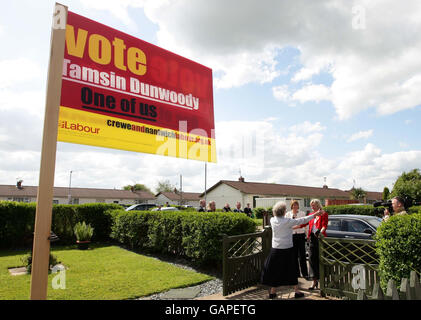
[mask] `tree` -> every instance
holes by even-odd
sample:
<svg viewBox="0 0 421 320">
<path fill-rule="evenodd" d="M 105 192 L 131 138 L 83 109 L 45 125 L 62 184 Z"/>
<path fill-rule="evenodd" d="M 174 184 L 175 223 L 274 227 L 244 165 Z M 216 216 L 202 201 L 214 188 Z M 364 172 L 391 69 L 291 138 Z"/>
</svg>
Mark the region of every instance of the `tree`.
<svg viewBox="0 0 421 320">
<path fill-rule="evenodd" d="M 175 186 L 172 185 L 169 180 L 165 180 L 163 181 L 159 181 L 158 183 L 158 187 L 156 189 L 156 193 L 163 192 L 173 192 Z"/>
<path fill-rule="evenodd" d="M 361 188 L 353 188 L 351 191 L 351 198 L 360 201 L 365 198 L 367 193 Z"/>
<path fill-rule="evenodd" d="M 137 184 L 139 183 L 132 185 L 127 185 L 122 188 L 125 190 L 141 191 L 145 191 L 150 192 L 152 193 L 150 189 L 144 185 L 142 184 Z"/>
<path fill-rule="evenodd" d="M 407 173 L 403 171 L 402 175 L 396 180 L 392 192 L 390 196 L 392 197 L 399 196 L 403 198 L 407 198 L 411 200 L 421 201 L 421 174 L 419 169 L 414 169 Z"/>
<path fill-rule="evenodd" d="M 390 195 L 390 191 L 388 187 L 384 187 L 382 198 L 382 200 L 386 201 L 387 200 L 388 200 Z"/>
</svg>

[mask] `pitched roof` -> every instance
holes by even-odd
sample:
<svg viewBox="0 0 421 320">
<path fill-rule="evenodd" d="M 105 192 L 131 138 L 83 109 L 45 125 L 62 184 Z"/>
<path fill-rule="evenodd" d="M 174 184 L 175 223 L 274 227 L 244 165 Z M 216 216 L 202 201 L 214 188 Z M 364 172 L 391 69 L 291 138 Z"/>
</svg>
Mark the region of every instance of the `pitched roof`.
<svg viewBox="0 0 421 320">
<path fill-rule="evenodd" d="M 199 201 L 201 193 L 183 192 L 182 193 L 182 199 L 188 201 Z M 173 201 L 177 201 L 181 199 L 181 197 L 179 193 L 169 192 L 160 192 L 154 196 L 158 197 L 161 194 Z"/>
<path fill-rule="evenodd" d="M 249 194 L 255 194 L 275 196 L 287 196 L 318 197 L 326 198 L 329 197 L 334 197 L 349 198 L 349 193 L 346 192 L 339 189 L 331 188 L 326 188 L 303 186 L 291 185 L 277 184 L 271 183 L 249 182 L 222 180 L 207 190 L 209 192 L 214 189 L 221 184 L 225 184 L 234 188 L 244 193 Z M 203 196 L 204 192 L 200 195 Z"/>
<path fill-rule="evenodd" d="M 70 190 L 70 193 L 73 198 L 90 198 L 133 199 L 151 200 L 156 199 L 152 193 L 145 191 L 137 191 L 133 192 L 128 190 L 108 189 L 84 188 L 76 188 L 72 187 Z M 25 186 L 24 185 L 22 189 L 18 189 L 15 185 L 0 185 L 0 196 L 17 197 L 37 197 L 38 186 Z M 69 187 L 54 187 L 53 191 L 54 197 L 66 198 L 69 193 Z"/>
</svg>

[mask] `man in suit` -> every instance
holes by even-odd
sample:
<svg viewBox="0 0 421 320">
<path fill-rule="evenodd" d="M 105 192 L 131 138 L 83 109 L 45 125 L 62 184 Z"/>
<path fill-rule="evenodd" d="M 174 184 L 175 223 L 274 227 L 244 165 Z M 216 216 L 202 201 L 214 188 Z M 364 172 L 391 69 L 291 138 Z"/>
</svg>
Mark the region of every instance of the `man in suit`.
<svg viewBox="0 0 421 320">
<path fill-rule="evenodd" d="M 247 207 L 244 209 L 244 213 L 246 213 L 248 217 L 252 217 L 252 209 L 250 207 L 250 203 L 247 203 Z"/>
<path fill-rule="evenodd" d="M 244 213 L 243 212 L 241 209 L 241 203 L 239 202 L 237 202 L 236 207 L 236 209 L 234 209 L 234 212 Z"/>
<path fill-rule="evenodd" d="M 202 199 L 203 200 L 200 200 L 199 204 L 200 206 L 198 210 L 198 212 L 206 212 L 206 201 Z"/>
</svg>

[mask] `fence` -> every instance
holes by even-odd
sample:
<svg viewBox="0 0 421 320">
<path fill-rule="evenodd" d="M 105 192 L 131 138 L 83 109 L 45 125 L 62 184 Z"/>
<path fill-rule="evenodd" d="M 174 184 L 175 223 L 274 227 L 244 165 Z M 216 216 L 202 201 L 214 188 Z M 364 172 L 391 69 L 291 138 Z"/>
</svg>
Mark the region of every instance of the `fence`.
<svg viewBox="0 0 421 320">
<path fill-rule="evenodd" d="M 255 233 L 235 236 L 223 236 L 223 295 L 225 296 L 236 291 L 244 289 L 257 284 L 260 280 L 261 273 L 265 259 L 269 252 L 271 247 L 271 229 L 266 227 L 264 231 Z"/>
<path fill-rule="evenodd" d="M 322 237 L 319 241 L 320 287 L 322 295 L 329 295 L 337 297 L 347 297 L 351 299 L 357 299 L 358 289 L 363 289 L 366 293 L 371 295 L 375 284 L 379 282 L 378 267 L 379 259 L 375 251 L 375 240 L 346 239 L 342 239 L 326 237 Z"/>
<path fill-rule="evenodd" d="M 394 280 L 390 279 L 388 283 L 386 294 L 384 294 L 379 284 L 380 283 L 376 283 L 373 289 L 373 292 L 371 296 L 367 296 L 364 290 L 359 289 L 357 297 L 358 300 L 410 300 L 421 300 L 421 286 L 419 278 L 416 271 L 410 271 L 410 278 L 402 278 L 399 292 L 396 285 Z"/>
<path fill-rule="evenodd" d="M 402 279 L 399 293 L 394 280 L 389 280 L 386 294 L 384 294 L 380 286 L 380 277 L 378 273 L 378 269 L 379 259 L 375 250 L 375 240 L 343 239 L 322 237 L 319 241 L 320 273 L 320 287 L 322 296 L 328 295 L 356 300 L 372 299 L 377 300 L 385 300 L 389 299 L 396 300 L 408 300 L 421 299 L 421 287 L 419 278 L 416 272 L 412 271 L 410 275 L 410 279 Z"/>
</svg>

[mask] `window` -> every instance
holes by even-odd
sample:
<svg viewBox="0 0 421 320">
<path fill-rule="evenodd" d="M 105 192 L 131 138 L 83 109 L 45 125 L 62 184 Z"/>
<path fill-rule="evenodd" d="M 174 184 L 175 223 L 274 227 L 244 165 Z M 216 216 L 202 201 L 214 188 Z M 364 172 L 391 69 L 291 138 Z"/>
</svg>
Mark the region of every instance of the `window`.
<svg viewBox="0 0 421 320">
<path fill-rule="evenodd" d="M 13 201 L 19 202 L 23 202 L 28 203 L 30 202 L 30 198 L 25 198 L 15 197 L 14 196 Z"/>
<path fill-rule="evenodd" d="M 352 232 L 364 233 L 364 230 L 369 229 L 368 225 L 367 225 L 363 222 L 356 220 L 346 220 L 345 229 L 345 231 Z"/>
<path fill-rule="evenodd" d="M 59 200 L 53 200 L 53 204 L 59 204 Z"/>
<path fill-rule="evenodd" d="M 336 231 L 340 231 L 341 227 L 341 221 L 337 219 L 331 219 L 328 221 L 328 225 L 327 229 L 330 230 Z"/>
<path fill-rule="evenodd" d="M 73 204 L 79 204 L 79 198 L 73 198 L 72 201 Z"/>
<path fill-rule="evenodd" d="M 304 198 L 304 207 L 310 207 L 310 205 L 311 199 L 309 198 Z"/>
</svg>

